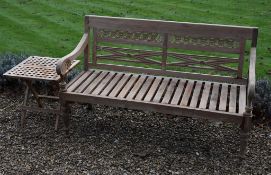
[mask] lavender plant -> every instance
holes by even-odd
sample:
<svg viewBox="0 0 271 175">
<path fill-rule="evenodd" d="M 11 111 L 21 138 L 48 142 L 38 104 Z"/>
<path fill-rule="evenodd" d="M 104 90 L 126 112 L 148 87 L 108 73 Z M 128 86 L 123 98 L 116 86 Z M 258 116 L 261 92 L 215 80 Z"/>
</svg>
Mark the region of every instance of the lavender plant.
<svg viewBox="0 0 271 175">
<path fill-rule="evenodd" d="M 27 58 L 27 55 L 25 54 L 19 54 L 5 53 L 0 55 L 0 86 L 2 90 L 4 86 L 11 85 L 18 85 L 19 83 L 20 82 L 14 79 L 8 79 L 2 75 L 4 74 L 4 73 L 12 68 L 18 64 L 26 58 Z"/>
</svg>

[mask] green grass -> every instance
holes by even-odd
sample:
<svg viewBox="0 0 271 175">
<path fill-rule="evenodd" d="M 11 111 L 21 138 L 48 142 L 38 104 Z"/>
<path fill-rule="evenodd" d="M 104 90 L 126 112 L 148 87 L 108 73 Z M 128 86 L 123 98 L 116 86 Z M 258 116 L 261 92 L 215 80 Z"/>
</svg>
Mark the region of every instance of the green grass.
<svg viewBox="0 0 271 175">
<path fill-rule="evenodd" d="M 258 77 L 263 77 L 267 75 L 266 73 L 271 70 L 271 48 L 270 44 L 271 36 L 271 5 L 270 0 L 239 0 L 241 1 L 231 0 L 224 1 L 216 0 L 157 0 L 73 0 L 45 0 L 0 0 L 0 53 L 10 52 L 17 53 L 25 53 L 33 55 L 60 57 L 71 51 L 79 41 L 83 31 L 83 16 L 87 14 L 144 18 L 195 22 L 256 26 L 259 27 L 259 35 L 257 53 L 257 73 Z"/>
</svg>

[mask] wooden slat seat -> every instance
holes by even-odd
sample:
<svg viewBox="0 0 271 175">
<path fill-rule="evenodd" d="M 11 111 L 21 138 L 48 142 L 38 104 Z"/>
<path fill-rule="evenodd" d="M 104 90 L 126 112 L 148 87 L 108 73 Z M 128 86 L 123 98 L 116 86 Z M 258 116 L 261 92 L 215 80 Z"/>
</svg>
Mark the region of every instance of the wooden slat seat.
<svg viewBox="0 0 271 175">
<path fill-rule="evenodd" d="M 245 109 L 245 103 L 243 102 L 246 98 L 246 86 L 244 85 L 230 84 L 218 82 L 213 82 L 187 79 L 161 76 L 110 71 L 106 70 L 97 70 L 93 70 L 86 71 L 68 85 L 67 91 L 65 94 L 65 98 L 81 101 L 79 97 L 82 96 L 95 99 L 100 98 L 105 100 L 110 99 L 131 102 L 144 103 L 145 105 L 152 104 L 157 104 L 167 106 L 171 106 L 175 108 L 196 109 L 208 112 L 216 112 L 236 116 L 242 116 Z M 116 101 L 114 106 L 123 106 Z M 68 97 L 73 95 L 75 98 Z"/>
</svg>

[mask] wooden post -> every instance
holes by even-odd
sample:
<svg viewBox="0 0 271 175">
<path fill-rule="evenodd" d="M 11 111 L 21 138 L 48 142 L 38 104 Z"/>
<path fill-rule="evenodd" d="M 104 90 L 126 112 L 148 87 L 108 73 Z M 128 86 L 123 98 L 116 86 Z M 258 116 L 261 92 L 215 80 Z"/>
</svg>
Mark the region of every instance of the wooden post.
<svg viewBox="0 0 271 175">
<path fill-rule="evenodd" d="M 55 127 L 55 131 L 59 130 L 58 129 L 59 122 L 60 116 L 58 113 L 56 116 Z"/>
<path fill-rule="evenodd" d="M 96 28 L 93 28 L 93 39 L 92 54 L 92 63 L 95 67 L 97 63 L 97 57 L 96 56 L 97 52 L 96 54 L 97 50 L 97 33 Z"/>
<path fill-rule="evenodd" d="M 253 31 L 252 41 L 251 46 L 256 48 L 257 44 L 258 32 L 258 28 L 255 28 Z"/>
<path fill-rule="evenodd" d="M 63 100 L 60 100 L 60 109 L 62 117 L 64 122 L 65 128 L 67 135 L 69 132 L 69 115 L 67 109 L 68 111 L 67 106 L 67 102 Z M 59 84 L 60 86 L 60 92 L 66 92 L 67 90 L 65 78 L 65 76 L 61 75 L 61 80 Z"/>
<path fill-rule="evenodd" d="M 240 41 L 239 48 L 240 46 L 239 61 L 238 70 L 237 74 L 237 78 L 240 79 L 242 78 L 243 70 L 244 55 L 245 49 L 245 39 L 242 38 Z"/>
<path fill-rule="evenodd" d="M 167 55 L 168 45 L 168 34 L 166 34 L 168 33 L 164 34 L 163 41 L 163 47 L 162 50 L 163 48 L 162 55 L 162 70 L 166 70 Z"/>
<path fill-rule="evenodd" d="M 70 110 L 69 105 L 67 101 L 63 101 L 62 99 L 61 104 L 61 110 L 62 114 L 65 127 L 66 134 L 69 134 L 70 120 Z"/>
<path fill-rule="evenodd" d="M 23 113 L 21 117 L 21 128 L 22 130 L 25 126 L 25 119 L 27 114 L 27 110 L 23 109 Z M 23 104 L 23 106 L 26 106 L 27 104 L 28 99 L 29 95 L 29 86 L 26 85 L 25 94 Z"/>
<path fill-rule="evenodd" d="M 26 86 L 28 86 L 33 95 L 36 100 L 37 103 L 40 108 L 44 107 L 43 106 L 38 93 L 37 92 L 33 87 L 32 85 L 32 81 L 26 81 Z"/>
<path fill-rule="evenodd" d="M 67 91 L 66 84 L 67 84 L 65 80 L 66 75 L 65 77 L 65 75 L 61 75 L 60 74 L 61 78 L 59 85 L 60 92 L 66 92 Z"/>
<path fill-rule="evenodd" d="M 246 107 L 246 110 L 243 115 L 244 116 L 242 125 L 241 125 L 240 142 L 241 146 L 240 144 L 240 158 L 243 159 L 244 159 L 247 149 L 247 147 L 249 136 L 249 132 L 251 128 L 252 111 L 252 107 Z"/>
<path fill-rule="evenodd" d="M 249 137 L 249 132 L 251 128 L 252 114 L 252 112 L 253 106 L 251 97 L 248 96 L 247 103 L 247 105 L 245 111 L 243 115 L 243 121 L 241 127 L 240 139 L 241 143 L 240 152 L 240 158 L 243 159 L 244 159 L 247 149 L 246 150 L 247 146 Z M 256 48 L 257 44 L 258 29 L 256 28 L 254 29 L 253 30 L 252 41 L 251 46 Z M 255 52 L 255 57 L 256 55 L 256 50 L 254 50 Z M 255 64 L 256 60 L 254 60 L 254 64 Z M 249 77 L 248 82 L 249 80 L 252 77 Z M 256 59 L 256 57 L 254 58 Z M 255 76 L 254 74 L 253 76 Z M 251 65 L 251 62 L 250 63 Z M 255 77 L 254 78 L 255 80 Z"/>
<path fill-rule="evenodd" d="M 88 69 L 88 67 L 90 59 L 90 53 L 89 40 L 89 36 L 87 37 L 88 43 L 84 49 L 84 70 L 87 71 Z M 85 32 L 84 30 L 85 33 L 89 33 L 89 18 L 87 17 L 85 17 L 85 30 L 84 28 Z"/>
<path fill-rule="evenodd" d="M 89 44 L 87 44 L 84 50 L 84 70 L 87 71 L 88 69 L 88 67 L 90 59 L 90 49 L 89 51 L 90 47 L 89 49 Z"/>
</svg>

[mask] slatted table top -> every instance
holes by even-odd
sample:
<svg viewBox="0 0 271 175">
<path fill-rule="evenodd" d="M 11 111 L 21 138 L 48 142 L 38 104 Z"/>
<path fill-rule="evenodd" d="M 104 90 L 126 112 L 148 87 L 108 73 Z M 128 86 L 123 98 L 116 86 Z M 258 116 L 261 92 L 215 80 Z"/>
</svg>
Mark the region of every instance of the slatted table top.
<svg viewBox="0 0 271 175">
<path fill-rule="evenodd" d="M 245 111 L 246 99 L 246 86 L 242 85 L 222 83 L 178 78 L 158 76 L 111 71 L 99 70 L 92 69 L 81 73 L 68 84 L 67 93 L 66 95 L 73 94 L 82 94 L 85 96 L 93 96 L 118 99 L 122 100 L 133 101 L 148 103 L 156 103 L 182 107 L 195 108 L 211 111 L 227 112 L 233 114 L 241 114 Z"/>
<path fill-rule="evenodd" d="M 4 76 L 6 76 L 16 78 L 20 78 L 38 80 L 60 81 L 60 77 L 56 72 L 56 65 L 59 60 L 59 58 L 42 57 L 38 56 L 30 56 L 19 64 L 14 67 L 5 73 Z M 70 69 L 71 69 L 79 63 L 79 60 L 74 60 L 76 61 L 73 61 L 71 66 Z"/>
</svg>

